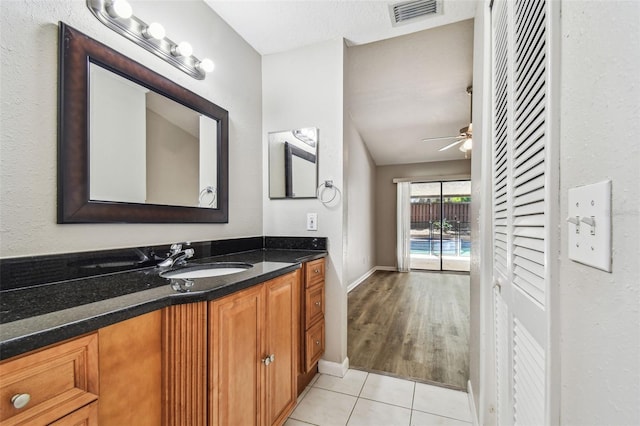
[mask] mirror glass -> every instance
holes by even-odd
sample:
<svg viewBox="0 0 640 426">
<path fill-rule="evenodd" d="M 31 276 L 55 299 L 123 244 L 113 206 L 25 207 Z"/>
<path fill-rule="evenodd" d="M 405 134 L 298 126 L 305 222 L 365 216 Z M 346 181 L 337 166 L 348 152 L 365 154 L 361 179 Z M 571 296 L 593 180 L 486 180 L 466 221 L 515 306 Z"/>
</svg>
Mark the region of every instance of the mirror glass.
<svg viewBox="0 0 640 426">
<path fill-rule="evenodd" d="M 213 208 L 217 208 L 216 185 L 217 124 L 215 120 L 91 62 L 90 67 L 90 120 L 89 124 L 90 134 L 90 199 L 94 201 L 108 201 Z"/>
<path fill-rule="evenodd" d="M 269 195 L 270 199 L 293 198 L 316 198 L 316 192 L 318 184 L 318 129 L 313 127 L 274 132 L 268 134 L 269 154 Z"/>
<path fill-rule="evenodd" d="M 228 111 L 63 23 L 60 23 L 59 76 L 58 203 L 58 223 L 228 223 L 228 173 L 229 115 Z"/>
</svg>

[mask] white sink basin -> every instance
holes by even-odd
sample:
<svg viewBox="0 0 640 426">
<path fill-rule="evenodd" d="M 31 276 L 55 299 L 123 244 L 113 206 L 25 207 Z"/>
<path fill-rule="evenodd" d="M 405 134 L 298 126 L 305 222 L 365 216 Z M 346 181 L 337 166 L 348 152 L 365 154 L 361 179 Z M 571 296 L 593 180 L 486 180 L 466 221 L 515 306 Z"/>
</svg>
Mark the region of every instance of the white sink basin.
<svg viewBox="0 0 640 426">
<path fill-rule="evenodd" d="M 232 263 L 227 262 L 223 263 L 215 263 L 195 265 L 170 271 L 163 272 L 159 275 L 165 278 L 176 279 L 184 279 L 205 278 L 233 274 L 245 271 L 253 267 L 253 265 L 246 263 Z"/>
</svg>

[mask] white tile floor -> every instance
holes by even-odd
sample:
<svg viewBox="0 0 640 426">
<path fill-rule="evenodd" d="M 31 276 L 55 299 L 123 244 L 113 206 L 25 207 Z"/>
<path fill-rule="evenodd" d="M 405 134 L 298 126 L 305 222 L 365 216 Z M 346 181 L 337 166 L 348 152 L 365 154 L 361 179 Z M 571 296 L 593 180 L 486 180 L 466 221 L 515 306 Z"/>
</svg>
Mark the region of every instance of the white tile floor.
<svg viewBox="0 0 640 426">
<path fill-rule="evenodd" d="M 299 397 L 297 406 L 284 426 L 306 426 L 310 425 L 329 426 L 361 425 L 366 426 L 415 426 L 448 425 L 470 426 L 472 422 L 467 393 L 410 381 L 356 370 L 348 370 L 347 374 L 342 378 L 321 374 L 317 375 Z"/>
</svg>

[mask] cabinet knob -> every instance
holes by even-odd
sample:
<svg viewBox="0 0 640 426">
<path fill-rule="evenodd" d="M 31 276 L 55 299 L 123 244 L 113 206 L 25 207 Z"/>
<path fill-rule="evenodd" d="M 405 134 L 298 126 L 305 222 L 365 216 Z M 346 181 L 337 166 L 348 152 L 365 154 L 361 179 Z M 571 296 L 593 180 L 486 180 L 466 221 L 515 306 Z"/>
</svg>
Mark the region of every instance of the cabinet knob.
<svg viewBox="0 0 640 426">
<path fill-rule="evenodd" d="M 321 302 L 320 301 L 316 301 L 315 304 L 315 305 L 319 307 L 321 304 Z"/>
<path fill-rule="evenodd" d="M 263 359 L 262 360 L 263 363 L 267 366 L 271 364 L 271 363 L 275 361 L 275 354 L 271 354 Z"/>
<path fill-rule="evenodd" d="M 320 345 L 320 340 L 316 340 L 315 344 L 316 342 L 316 345 Z"/>
<path fill-rule="evenodd" d="M 18 394 L 14 395 L 11 399 L 11 401 L 13 405 L 16 409 L 21 409 L 27 405 L 30 401 L 31 396 L 27 393 L 23 393 L 25 394 Z"/>
<path fill-rule="evenodd" d="M 314 272 L 315 273 L 319 273 L 320 272 L 319 269 L 315 269 Z"/>
</svg>

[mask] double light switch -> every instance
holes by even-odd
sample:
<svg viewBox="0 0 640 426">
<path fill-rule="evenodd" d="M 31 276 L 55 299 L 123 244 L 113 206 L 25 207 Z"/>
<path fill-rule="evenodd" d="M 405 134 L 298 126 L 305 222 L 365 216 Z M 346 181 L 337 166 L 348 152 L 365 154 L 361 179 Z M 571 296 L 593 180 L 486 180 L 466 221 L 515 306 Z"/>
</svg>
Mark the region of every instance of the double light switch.
<svg viewBox="0 0 640 426">
<path fill-rule="evenodd" d="M 568 251 L 570 259 L 611 273 L 611 180 L 601 182 L 569 189 L 568 194 L 568 215 L 567 219 L 568 229 Z"/>
</svg>

